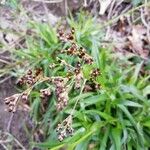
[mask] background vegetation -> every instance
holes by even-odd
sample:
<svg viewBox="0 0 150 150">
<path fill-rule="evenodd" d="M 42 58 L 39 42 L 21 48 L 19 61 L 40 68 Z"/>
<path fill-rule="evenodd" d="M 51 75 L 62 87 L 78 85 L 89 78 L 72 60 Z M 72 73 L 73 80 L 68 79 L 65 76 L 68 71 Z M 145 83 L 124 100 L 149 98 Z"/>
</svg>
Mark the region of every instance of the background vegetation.
<svg viewBox="0 0 150 150">
<path fill-rule="evenodd" d="M 58 58 L 66 62 L 74 68 L 77 61 L 81 61 L 82 66 L 83 78 L 80 89 L 74 89 L 75 81 L 71 75 L 71 80 L 66 85 L 69 90 L 70 88 L 68 105 L 61 111 L 57 111 L 56 107 L 57 103 L 55 92 L 55 86 L 50 82 L 41 82 L 41 80 L 36 84 L 34 84 L 29 96 L 27 102 L 21 102 L 23 107 L 19 108 L 22 110 L 28 110 L 32 123 L 32 128 L 24 125 L 24 128 L 29 142 L 28 149 L 32 149 L 36 147 L 40 149 L 47 150 L 45 149 L 56 150 L 62 148 L 69 150 L 86 150 L 90 149 L 95 150 L 133 150 L 148 150 L 150 146 L 150 113 L 149 115 L 150 107 L 149 95 L 150 93 L 150 76 L 149 71 L 150 65 L 149 54 L 145 57 L 134 52 L 130 52 L 126 55 L 122 52 L 115 51 L 114 48 L 115 43 L 104 38 L 109 27 L 114 29 L 116 28 L 122 32 L 125 32 L 121 29 L 129 27 L 125 25 L 118 26 L 121 17 L 129 15 L 133 16 L 138 19 L 133 20 L 132 25 L 143 25 L 142 19 L 137 17 L 139 10 L 145 7 L 149 10 L 150 3 L 141 1 L 134 0 L 130 2 L 132 6 L 128 11 L 101 23 L 100 23 L 97 15 L 94 16 L 87 11 L 81 10 L 74 14 L 72 12 L 68 12 L 68 16 L 65 17 L 65 23 L 63 23 L 63 19 L 53 26 L 48 22 L 40 22 L 30 19 L 26 26 L 26 32 L 18 33 L 20 37 L 18 44 L 7 50 L 11 59 L 5 65 L 1 70 L 1 77 L 11 76 L 19 79 L 26 74 L 29 69 L 33 71 L 38 68 L 42 68 L 44 78 L 61 76 L 63 78 L 67 76 L 68 70 L 67 66 L 62 66 L 62 63 L 58 59 Z M 74 28 L 75 30 L 74 38 L 77 45 L 86 49 L 86 53 L 92 56 L 94 62 L 91 66 L 85 63 L 81 60 L 74 56 L 69 56 L 60 52 L 65 49 L 66 49 L 70 46 L 70 42 L 62 42 L 58 37 L 58 28 L 63 26 L 67 32 Z M 58 139 L 58 134 L 56 130 L 58 124 L 63 122 L 70 114 L 73 118 L 71 126 L 74 130 L 72 135 L 65 138 L 61 143 Z M 94 68 L 98 68 L 100 70 L 100 74 L 93 80 L 100 85 L 100 89 L 85 92 L 83 89 L 85 85 L 85 80 L 88 81 L 91 77 L 91 73 Z M 23 7 L 15 1 L 7 1 L 5 6 L 10 7 L 16 11 L 21 11 L 23 15 L 28 16 Z M 52 94 L 47 100 L 45 107 L 40 95 L 40 89 L 44 89 L 47 88 L 51 90 Z M 30 86 L 21 86 L 16 85 L 19 94 L 30 88 Z M 4 140 L 2 136 L 0 143 L 3 147 L 7 149 L 7 144 L 13 149 L 9 144 L 9 142 L 1 142 Z M 5 50 L 6 46 L 1 41 L 0 47 Z M 24 149 L 26 149 L 26 145 L 22 144 L 18 144 Z M 51 64 L 55 64 L 55 68 L 50 68 Z M 12 31 L 2 31 L 8 34 Z M 8 135 L 8 137 L 13 139 L 12 135 Z M 146 44 L 149 49 L 150 44 L 146 43 Z"/>
</svg>

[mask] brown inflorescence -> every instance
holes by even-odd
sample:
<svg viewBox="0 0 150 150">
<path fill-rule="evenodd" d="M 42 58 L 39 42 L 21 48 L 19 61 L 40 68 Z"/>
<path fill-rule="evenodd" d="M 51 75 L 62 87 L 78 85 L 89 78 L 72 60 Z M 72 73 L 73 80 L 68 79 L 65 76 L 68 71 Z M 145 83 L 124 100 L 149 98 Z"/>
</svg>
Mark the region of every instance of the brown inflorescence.
<svg viewBox="0 0 150 150">
<path fill-rule="evenodd" d="M 65 33 L 64 30 L 64 28 L 60 28 L 62 29 L 58 29 L 57 35 L 60 40 L 64 42 L 68 42 L 68 41 L 72 42 L 74 40 L 74 36 L 75 30 L 73 27 L 69 33 Z"/>
<path fill-rule="evenodd" d="M 93 69 L 91 73 L 91 77 L 95 78 L 100 75 L 100 70 L 98 68 L 94 68 L 96 69 Z"/>
<path fill-rule="evenodd" d="M 79 47 L 75 42 L 74 37 L 75 30 L 76 29 L 72 28 L 70 33 L 65 33 L 63 29 L 59 29 L 58 32 L 58 38 L 63 41 L 66 42 L 71 42 L 71 46 L 65 50 L 60 51 L 63 53 L 67 53 L 67 55 L 73 55 L 77 56 L 84 61 L 85 64 L 87 64 L 91 65 L 93 63 L 93 59 L 90 55 L 86 53 L 86 51 L 83 47 Z"/>
<path fill-rule="evenodd" d="M 77 89 L 81 88 L 81 86 L 83 78 L 83 74 L 80 68 L 76 68 L 74 71 L 75 75 L 75 87 L 73 88 Z"/>
<path fill-rule="evenodd" d="M 13 113 L 16 111 L 17 103 L 19 99 L 20 94 L 15 94 L 11 96 L 4 99 L 6 105 L 8 105 L 8 109 L 6 109 L 10 112 L 14 112 Z"/>
<path fill-rule="evenodd" d="M 68 116 L 62 123 L 58 124 L 56 131 L 58 132 L 58 139 L 59 141 L 63 141 L 65 137 L 71 136 L 72 135 L 74 130 L 73 131 L 72 124 L 72 116 Z"/>
<path fill-rule="evenodd" d="M 36 83 L 38 75 L 42 72 L 42 69 L 41 68 L 37 68 L 33 73 L 32 70 L 29 69 L 26 74 L 27 75 L 25 75 L 18 80 L 18 83 L 21 85 L 26 84 L 31 86 L 32 85 Z"/>
<path fill-rule="evenodd" d="M 63 109 L 63 108 L 67 106 L 68 102 L 69 97 L 68 99 L 68 93 L 65 86 L 64 78 L 60 77 L 55 77 L 57 78 L 54 78 L 52 82 L 54 83 L 56 88 L 55 91 L 56 96 L 57 100 L 57 107 L 56 107 L 58 111 Z"/>
<path fill-rule="evenodd" d="M 76 91 L 81 88 L 82 84 L 84 87 L 83 88 L 83 92 L 95 91 L 99 89 L 100 89 L 100 84 L 96 82 L 98 76 L 100 75 L 100 71 L 98 68 L 94 68 L 89 75 L 90 75 L 90 79 L 85 79 L 89 81 L 84 84 L 83 84 L 84 82 L 83 69 L 81 64 L 86 64 L 91 65 L 93 62 L 93 58 L 88 54 L 86 49 L 76 43 L 74 33 L 75 35 L 75 30 L 73 27 L 69 33 L 65 33 L 63 29 L 58 30 L 58 36 L 60 40 L 64 42 L 68 42 L 70 44 L 70 48 L 69 45 L 66 50 L 62 50 L 61 52 L 66 54 L 70 56 L 75 56 L 75 59 L 79 61 L 75 65 L 69 64 L 66 61 L 59 58 L 58 57 L 56 58 L 57 62 L 56 64 L 54 63 L 49 66 L 52 69 L 59 65 L 60 66 L 65 66 L 65 68 L 68 72 L 66 73 L 66 77 L 62 77 L 58 76 L 54 77 L 43 77 L 42 70 L 41 68 L 37 68 L 36 70 L 28 70 L 26 74 L 21 78 L 18 81 L 20 85 L 26 84 L 28 88 L 27 90 L 20 94 L 16 94 L 9 97 L 5 99 L 5 102 L 8 106 L 8 110 L 11 112 L 15 112 L 16 110 L 17 105 L 19 104 L 19 100 L 22 100 L 23 104 L 28 102 L 28 96 L 38 81 L 42 81 L 43 82 L 47 81 L 51 81 L 51 83 L 55 85 L 55 93 L 57 101 L 56 107 L 57 111 L 61 111 L 62 110 L 67 106 L 69 98 L 68 93 L 71 88 L 72 90 L 72 85 L 74 85 L 74 88 L 77 89 Z M 57 130 L 58 134 L 58 138 L 61 142 L 65 137 L 72 135 L 73 134 L 72 121 L 72 112 L 62 123 L 58 124 Z M 46 111 L 45 106 L 48 106 L 47 100 L 52 94 L 50 88 L 45 88 L 47 89 L 41 89 L 40 92 L 41 101 L 42 105 L 39 107 L 43 106 L 42 111 L 43 109 L 42 113 Z M 66 83 L 70 83 L 68 85 L 68 87 Z M 72 79 L 74 80 L 69 80 Z"/>
<path fill-rule="evenodd" d="M 51 92 L 49 88 L 45 89 L 41 89 L 40 92 L 40 97 L 43 99 L 49 97 L 51 94 Z"/>
<path fill-rule="evenodd" d="M 22 96 L 21 94 L 21 99 L 23 103 L 27 103 L 28 97 L 28 93 L 27 92 L 23 92 Z"/>
</svg>

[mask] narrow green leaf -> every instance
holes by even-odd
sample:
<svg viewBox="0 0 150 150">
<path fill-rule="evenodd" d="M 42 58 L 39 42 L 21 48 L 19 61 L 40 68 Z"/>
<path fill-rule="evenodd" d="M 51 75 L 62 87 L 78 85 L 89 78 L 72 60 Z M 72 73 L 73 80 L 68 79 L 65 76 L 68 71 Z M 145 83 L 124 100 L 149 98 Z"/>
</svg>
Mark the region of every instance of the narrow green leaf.
<svg viewBox="0 0 150 150">
<path fill-rule="evenodd" d="M 101 117 L 108 121 L 109 122 L 113 124 L 114 121 L 116 121 L 116 119 L 109 115 L 103 112 L 96 110 L 88 110 L 83 113 L 88 114 L 97 114 Z"/>
<path fill-rule="evenodd" d="M 121 150 L 121 130 L 118 128 L 112 128 L 111 131 L 112 137 L 114 142 L 115 148 L 115 150 Z"/>
<path fill-rule="evenodd" d="M 138 78 L 139 73 L 143 64 L 143 60 L 139 65 L 138 63 L 135 69 L 135 71 L 132 77 L 131 78 L 129 83 L 131 84 L 135 84 Z"/>
<path fill-rule="evenodd" d="M 134 119 L 132 115 L 130 113 L 126 108 L 125 106 L 119 104 L 118 107 L 123 111 L 130 121 L 131 123 L 134 127 L 137 132 L 137 138 L 139 143 L 142 148 L 144 147 L 144 139 L 142 133 L 138 130 L 137 123 Z"/>
<path fill-rule="evenodd" d="M 132 101 L 126 100 L 125 100 L 120 103 L 123 105 L 133 107 L 138 107 L 142 108 L 143 106 L 140 104 Z"/>
<path fill-rule="evenodd" d="M 100 142 L 100 146 L 99 150 L 106 150 L 107 143 L 110 132 L 110 126 L 109 126 L 106 131 L 103 138 L 101 144 Z"/>
</svg>

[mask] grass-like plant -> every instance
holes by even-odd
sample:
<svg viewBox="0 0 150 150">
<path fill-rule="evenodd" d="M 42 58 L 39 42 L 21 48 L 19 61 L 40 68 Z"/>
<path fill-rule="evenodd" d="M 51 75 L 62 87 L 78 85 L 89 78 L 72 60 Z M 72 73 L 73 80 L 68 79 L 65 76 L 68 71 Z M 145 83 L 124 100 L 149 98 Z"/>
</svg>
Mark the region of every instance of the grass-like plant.
<svg viewBox="0 0 150 150">
<path fill-rule="evenodd" d="M 9 106 L 10 111 L 15 111 L 20 104 L 29 108 L 37 129 L 43 132 L 45 141 L 42 143 L 34 143 L 34 145 L 43 149 L 57 150 L 63 147 L 68 150 L 86 150 L 90 149 L 95 150 L 126 150 L 148 150 L 150 146 L 150 130 L 150 116 L 149 112 L 150 108 L 150 103 L 148 98 L 149 90 L 150 90 L 149 81 L 150 76 L 145 72 L 140 73 L 143 68 L 144 61 L 141 61 L 137 64 L 129 62 L 124 58 L 119 58 L 108 48 L 101 48 L 100 41 L 103 33 L 96 22 L 92 17 L 86 17 L 80 13 L 76 19 L 68 19 L 69 28 L 73 30 L 64 32 L 66 29 L 58 30 L 49 26 L 48 24 L 39 24 L 31 22 L 30 27 L 35 30 L 35 32 L 26 36 L 26 42 L 25 47 L 15 51 L 15 59 L 19 60 L 19 76 L 26 70 L 27 73 L 20 77 L 19 84 L 24 84 L 23 89 L 25 89 L 22 93 L 16 94 L 11 97 L 6 98 L 6 102 Z"/>
</svg>

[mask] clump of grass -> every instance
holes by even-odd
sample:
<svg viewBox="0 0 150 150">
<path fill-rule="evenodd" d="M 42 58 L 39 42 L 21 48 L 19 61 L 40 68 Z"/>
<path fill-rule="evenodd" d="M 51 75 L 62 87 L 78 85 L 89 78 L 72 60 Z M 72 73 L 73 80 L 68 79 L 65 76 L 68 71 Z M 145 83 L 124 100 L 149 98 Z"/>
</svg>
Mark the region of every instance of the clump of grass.
<svg viewBox="0 0 150 150">
<path fill-rule="evenodd" d="M 20 96 L 27 92 L 28 98 L 27 104 L 30 108 L 31 115 L 37 127 L 43 132 L 45 139 L 44 143 L 37 143 L 33 146 L 38 146 L 44 149 L 50 149 L 52 150 L 64 147 L 69 150 L 76 149 L 76 150 L 81 149 L 83 150 L 92 149 L 100 150 L 111 149 L 119 150 L 124 149 L 147 149 L 150 147 L 149 140 L 150 117 L 149 112 L 150 104 L 148 99 L 149 93 L 149 75 L 145 73 L 141 73 L 141 69 L 143 69 L 143 61 L 141 61 L 137 64 L 133 64 L 125 60 L 117 58 L 109 49 L 100 47 L 101 32 L 98 25 L 95 22 L 93 18 L 86 18 L 82 15 L 79 15 L 76 22 L 73 18 L 68 20 L 69 24 L 72 28 L 71 32 L 65 33 L 61 30 L 57 31 L 56 29 L 51 27 L 46 24 L 38 24 L 32 23 L 32 27 L 38 31 L 35 37 L 27 36 L 26 45 L 22 50 L 16 52 L 17 59 L 22 60 L 25 64 L 27 70 L 31 69 L 33 73 L 36 68 L 42 68 L 41 72 L 34 78 L 34 82 L 30 85 L 27 81 L 31 78 L 31 71 L 28 71 L 21 80 L 26 85 L 22 88 L 28 88 Z M 43 90 L 40 92 L 41 89 L 46 89 L 46 95 L 43 100 Z"/>
</svg>

